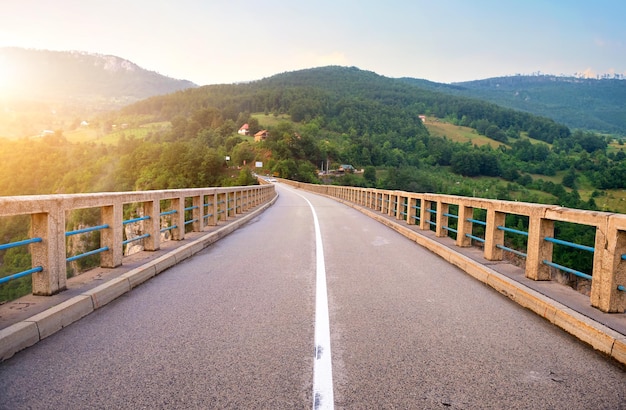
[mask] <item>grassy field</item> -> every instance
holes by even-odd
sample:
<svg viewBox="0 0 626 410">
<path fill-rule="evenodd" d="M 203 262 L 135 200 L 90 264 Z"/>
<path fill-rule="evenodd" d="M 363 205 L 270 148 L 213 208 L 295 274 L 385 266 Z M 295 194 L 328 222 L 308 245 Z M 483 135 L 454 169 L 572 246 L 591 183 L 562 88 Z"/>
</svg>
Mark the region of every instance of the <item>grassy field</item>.
<svg viewBox="0 0 626 410">
<path fill-rule="evenodd" d="M 270 114 L 259 113 L 255 113 L 250 115 L 259 121 L 259 125 L 265 128 L 269 127 L 273 127 L 280 123 L 284 121 L 291 122 L 291 117 L 287 114 L 281 114 L 277 116 Z"/>
<path fill-rule="evenodd" d="M 142 139 L 146 137 L 149 133 L 158 132 L 171 126 L 170 122 L 157 122 L 153 123 L 148 123 L 135 128 L 120 129 L 104 135 L 100 130 L 92 128 L 86 128 L 82 127 L 78 129 L 64 133 L 65 137 L 71 142 L 97 142 L 109 145 L 114 145 L 118 143 L 119 139 L 123 136 L 130 138 L 132 137 Z"/>
<path fill-rule="evenodd" d="M 431 117 L 427 117 L 425 124 L 424 124 L 432 136 L 441 137 L 445 137 L 450 140 L 461 143 L 470 142 L 474 145 L 480 146 L 487 145 L 491 145 L 494 149 L 503 144 L 499 142 L 478 134 L 474 129 L 468 127 L 460 126 L 445 122 L 437 118 Z"/>
</svg>

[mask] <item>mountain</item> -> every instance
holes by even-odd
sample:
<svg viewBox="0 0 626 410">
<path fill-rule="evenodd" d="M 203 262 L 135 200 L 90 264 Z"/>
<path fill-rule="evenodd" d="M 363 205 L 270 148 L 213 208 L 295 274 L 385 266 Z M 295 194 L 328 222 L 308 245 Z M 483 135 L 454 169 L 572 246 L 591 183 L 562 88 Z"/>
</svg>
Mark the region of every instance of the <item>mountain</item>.
<svg viewBox="0 0 626 410">
<path fill-rule="evenodd" d="M 606 77 L 594 79 L 548 75 L 517 75 L 450 84 L 442 84 L 409 78 L 402 79 L 407 83 L 428 89 L 453 95 L 480 99 L 503 106 L 551 118 L 572 128 L 607 133 L 626 135 L 626 80 Z"/>
<path fill-rule="evenodd" d="M 173 79 L 154 72 L 146 70 L 127 60 L 114 56 L 72 51 L 67 52 L 16 48 L 0 48 L 0 137 L 16 138 L 40 134 L 44 130 L 67 130 L 98 113 L 117 109 L 134 102 L 156 95 L 161 95 L 198 86 L 189 81 Z"/>
<path fill-rule="evenodd" d="M 329 66 L 283 73 L 250 83 L 225 85 L 210 85 L 162 96 L 156 96 L 123 108 L 121 114 L 149 118 L 153 121 L 172 121 L 175 117 L 194 118 L 199 107 L 211 107 L 221 111 L 222 116 L 236 121 L 240 113 L 260 113 L 289 114 L 294 122 L 309 121 L 320 118 L 332 121 L 332 127 L 345 133 L 361 135 L 382 129 L 402 129 L 403 124 L 413 124 L 423 113 L 439 118 L 447 118 L 476 129 L 478 133 L 506 144 L 508 137 L 517 138 L 522 131 L 532 138 L 550 143 L 557 139 L 569 137 L 570 131 L 566 126 L 551 119 L 504 107 L 486 101 L 428 89 L 405 80 L 389 78 L 353 67 Z"/>
<path fill-rule="evenodd" d="M 0 48 L 0 65 L 2 72 L 6 77 L 4 95 L 25 100 L 32 99 L 57 101 L 103 99 L 136 100 L 189 88 L 196 87 L 194 83 L 184 80 L 173 79 L 154 72 L 146 70 L 127 60 L 114 56 L 73 51 L 69 52 L 12 48 Z"/>
</svg>

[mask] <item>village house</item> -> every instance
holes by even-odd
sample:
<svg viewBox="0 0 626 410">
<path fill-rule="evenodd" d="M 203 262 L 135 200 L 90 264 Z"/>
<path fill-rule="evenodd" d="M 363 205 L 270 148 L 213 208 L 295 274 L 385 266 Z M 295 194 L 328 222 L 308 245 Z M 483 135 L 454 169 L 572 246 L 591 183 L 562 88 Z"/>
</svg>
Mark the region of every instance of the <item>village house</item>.
<svg viewBox="0 0 626 410">
<path fill-rule="evenodd" d="M 246 123 L 241 126 L 242 127 L 238 130 L 238 134 L 240 135 L 244 135 L 245 136 L 249 135 L 249 124 Z"/>
<path fill-rule="evenodd" d="M 261 130 L 254 135 L 254 141 L 257 142 L 264 141 L 268 136 L 268 131 L 266 130 Z"/>
</svg>

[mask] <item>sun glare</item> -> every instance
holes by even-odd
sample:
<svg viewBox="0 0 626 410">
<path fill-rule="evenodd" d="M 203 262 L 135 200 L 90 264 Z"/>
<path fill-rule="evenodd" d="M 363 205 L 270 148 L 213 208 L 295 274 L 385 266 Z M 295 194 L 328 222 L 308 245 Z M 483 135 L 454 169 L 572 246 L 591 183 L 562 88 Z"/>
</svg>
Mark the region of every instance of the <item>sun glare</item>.
<svg viewBox="0 0 626 410">
<path fill-rule="evenodd" d="M 13 82 L 13 74 L 11 68 L 8 64 L 5 59 L 0 57 L 0 93 L 4 93 L 8 92 Z"/>
</svg>

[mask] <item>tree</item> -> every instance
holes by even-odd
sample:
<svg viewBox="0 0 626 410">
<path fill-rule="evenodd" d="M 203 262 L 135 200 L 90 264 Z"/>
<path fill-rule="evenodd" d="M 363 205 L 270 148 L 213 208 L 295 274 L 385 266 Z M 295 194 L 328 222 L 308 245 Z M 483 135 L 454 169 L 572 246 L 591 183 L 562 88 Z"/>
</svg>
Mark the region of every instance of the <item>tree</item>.
<svg viewBox="0 0 626 410">
<path fill-rule="evenodd" d="M 375 167 L 370 165 L 365 167 L 363 177 L 370 186 L 375 186 L 376 184 L 376 169 Z"/>
<path fill-rule="evenodd" d="M 576 189 L 576 172 L 574 168 L 573 167 L 568 170 L 568 171 L 563 177 L 562 181 L 562 185 L 569 188 Z"/>
</svg>

